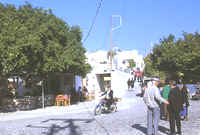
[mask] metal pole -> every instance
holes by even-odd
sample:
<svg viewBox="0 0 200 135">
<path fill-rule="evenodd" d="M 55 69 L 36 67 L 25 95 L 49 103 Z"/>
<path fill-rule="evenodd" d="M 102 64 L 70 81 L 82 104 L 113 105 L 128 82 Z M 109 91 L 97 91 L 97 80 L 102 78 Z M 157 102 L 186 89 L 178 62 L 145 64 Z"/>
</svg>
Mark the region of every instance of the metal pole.
<svg viewBox="0 0 200 135">
<path fill-rule="evenodd" d="M 45 108 L 45 104 L 44 93 L 44 89 L 43 82 L 45 81 L 42 81 L 42 104 L 43 110 Z"/>
<path fill-rule="evenodd" d="M 113 23 L 113 16 L 111 16 L 111 23 L 110 36 L 110 85 L 109 83 L 111 90 L 112 88 L 112 59 L 113 55 L 112 48 L 112 33 L 113 27 L 112 29 Z"/>
<path fill-rule="evenodd" d="M 112 71 L 112 29 L 113 21 L 112 23 L 113 20 L 111 15 L 111 24 L 110 37 L 110 74 Z"/>
<path fill-rule="evenodd" d="M 122 23 L 122 20 L 120 15 L 112 15 L 111 18 L 111 23 L 110 38 L 110 85 L 111 85 L 112 77 L 112 64 L 113 58 L 112 43 L 112 31 L 113 31 L 121 27 Z M 120 24 L 118 26 L 114 27 L 113 26 L 113 17 L 118 17 L 120 20 Z M 111 86 L 109 87 L 113 88 Z"/>
<path fill-rule="evenodd" d="M 110 34 L 111 32 L 110 37 L 110 70 L 112 73 L 112 61 L 113 57 L 112 44 L 112 31 L 113 31 L 120 28 L 122 24 L 122 19 L 120 15 L 112 15 L 111 18 L 111 30 Z M 113 18 L 115 17 L 119 18 L 119 22 L 120 21 L 118 26 L 113 27 Z"/>
</svg>

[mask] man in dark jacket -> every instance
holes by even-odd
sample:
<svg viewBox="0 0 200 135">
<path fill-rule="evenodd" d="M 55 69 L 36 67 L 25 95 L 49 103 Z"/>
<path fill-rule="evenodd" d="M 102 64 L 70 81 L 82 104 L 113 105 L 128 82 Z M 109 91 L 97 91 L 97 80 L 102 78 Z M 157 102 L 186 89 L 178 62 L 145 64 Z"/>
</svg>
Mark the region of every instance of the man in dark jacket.
<svg viewBox="0 0 200 135">
<path fill-rule="evenodd" d="M 183 96 L 184 109 L 185 110 L 181 111 L 181 116 L 185 117 L 184 118 L 184 120 L 188 120 L 188 114 L 189 100 L 188 93 L 189 93 L 188 89 L 185 84 L 181 84 L 180 88 Z"/>
<path fill-rule="evenodd" d="M 169 113 L 169 117 L 170 131 L 171 135 L 176 135 L 175 128 L 175 123 L 176 121 L 176 125 L 178 133 L 179 135 L 183 134 L 181 132 L 181 122 L 180 115 L 179 115 L 181 110 L 183 109 L 183 97 L 181 91 L 180 92 L 179 87 L 176 86 L 176 82 L 175 81 L 171 81 L 170 83 L 171 91 L 170 91 L 168 99 L 169 103 L 168 109 Z"/>
<path fill-rule="evenodd" d="M 113 89 L 112 91 L 110 86 L 109 85 L 106 89 L 106 91 L 100 96 L 105 96 L 105 99 L 107 107 L 110 108 L 111 104 L 115 101 L 114 100 L 113 93 L 114 95 Z"/>
</svg>

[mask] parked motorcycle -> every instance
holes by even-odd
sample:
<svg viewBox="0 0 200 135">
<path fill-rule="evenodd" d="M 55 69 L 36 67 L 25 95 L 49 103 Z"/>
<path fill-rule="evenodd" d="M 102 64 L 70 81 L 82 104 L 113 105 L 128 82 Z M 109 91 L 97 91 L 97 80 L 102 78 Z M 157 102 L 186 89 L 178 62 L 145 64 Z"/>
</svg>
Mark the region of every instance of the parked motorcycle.
<svg viewBox="0 0 200 135">
<path fill-rule="evenodd" d="M 101 99 L 101 100 L 97 106 L 95 107 L 94 112 L 95 115 L 99 115 L 103 113 L 110 113 L 118 111 L 117 110 L 117 101 L 119 101 L 119 99 L 118 98 L 114 98 L 114 99 L 110 106 L 108 106 L 106 99 Z"/>
</svg>

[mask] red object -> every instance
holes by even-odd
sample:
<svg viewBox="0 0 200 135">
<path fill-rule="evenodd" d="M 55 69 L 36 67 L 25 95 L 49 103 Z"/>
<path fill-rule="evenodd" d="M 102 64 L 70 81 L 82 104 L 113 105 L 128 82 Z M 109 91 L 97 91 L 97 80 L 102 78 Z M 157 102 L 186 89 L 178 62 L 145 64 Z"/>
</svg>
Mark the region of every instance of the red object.
<svg viewBox="0 0 200 135">
<path fill-rule="evenodd" d="M 138 76 L 142 76 L 142 72 L 137 73 L 140 75 Z"/>
<path fill-rule="evenodd" d="M 70 95 L 58 95 L 56 98 L 56 100 L 65 100 L 69 99 Z"/>
</svg>

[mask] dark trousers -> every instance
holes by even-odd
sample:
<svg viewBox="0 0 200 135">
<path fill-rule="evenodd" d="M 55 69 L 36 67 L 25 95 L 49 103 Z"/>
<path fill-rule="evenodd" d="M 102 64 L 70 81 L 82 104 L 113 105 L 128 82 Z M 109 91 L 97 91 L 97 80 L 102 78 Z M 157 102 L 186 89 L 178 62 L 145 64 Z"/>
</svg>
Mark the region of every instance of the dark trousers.
<svg viewBox="0 0 200 135">
<path fill-rule="evenodd" d="M 169 109 L 169 117 L 170 131 L 172 133 L 176 133 L 175 130 L 176 132 L 175 127 L 175 125 L 176 123 L 177 131 L 180 135 L 181 133 L 181 121 L 179 113 L 180 115 L 180 111 L 174 111 L 171 109 Z"/>
<path fill-rule="evenodd" d="M 165 115 L 164 110 L 164 105 L 166 104 L 162 103 L 160 105 L 160 117 L 162 120 Z"/>
<path fill-rule="evenodd" d="M 131 87 L 132 88 L 134 88 L 134 82 L 132 82 Z"/>
<path fill-rule="evenodd" d="M 169 106 L 166 104 L 164 104 L 164 115 L 166 118 L 166 120 L 169 120 L 169 113 L 167 107 Z"/>
<path fill-rule="evenodd" d="M 106 99 L 106 104 L 109 109 L 110 107 L 114 101 L 114 99 L 112 98 L 110 99 Z"/>
</svg>

